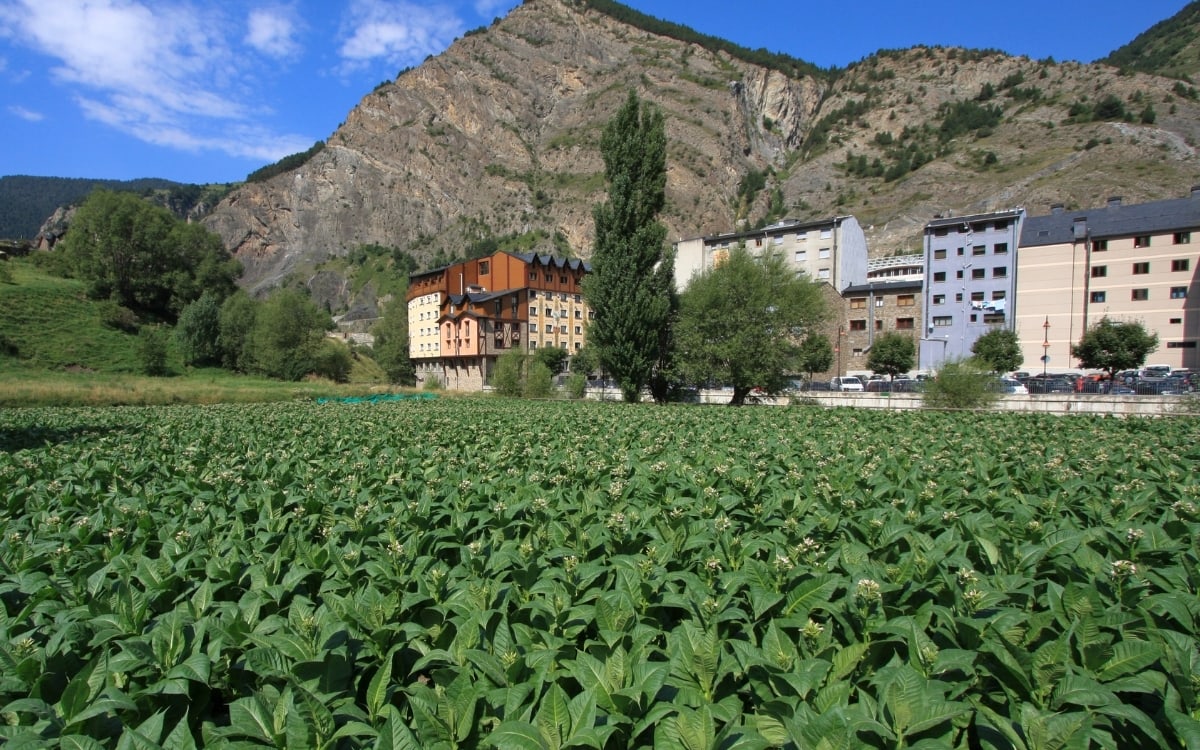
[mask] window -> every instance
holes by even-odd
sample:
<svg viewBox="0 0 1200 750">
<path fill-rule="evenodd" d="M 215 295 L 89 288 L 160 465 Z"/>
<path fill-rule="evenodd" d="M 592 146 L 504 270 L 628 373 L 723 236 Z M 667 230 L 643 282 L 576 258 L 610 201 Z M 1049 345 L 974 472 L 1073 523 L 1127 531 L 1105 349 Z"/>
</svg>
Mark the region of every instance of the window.
<svg viewBox="0 0 1200 750">
<path fill-rule="evenodd" d="M 582 310 L 580 309 L 575 309 L 574 312 L 574 318 L 580 320 L 582 319 Z"/>
<path fill-rule="evenodd" d="M 977 245 L 972 247 L 972 256 L 981 256 L 986 254 L 986 245 Z"/>
<path fill-rule="evenodd" d="M 533 300 L 537 298 L 538 294 L 537 290 L 531 289 L 530 289 L 528 293 L 529 299 Z"/>
<path fill-rule="evenodd" d="M 941 260 L 947 258 L 947 250 L 943 248 L 944 249 L 936 249 L 933 256 L 935 260 L 936 259 Z"/>
<path fill-rule="evenodd" d="M 568 326 L 566 325 L 561 325 L 560 328 L 560 333 L 563 334 L 567 334 L 568 330 Z"/>
<path fill-rule="evenodd" d="M 578 325 L 574 326 L 574 333 L 579 336 L 582 332 L 582 327 Z"/>
<path fill-rule="evenodd" d="M 777 245 L 782 244 L 783 240 L 783 236 L 777 235 L 772 237 L 771 241 L 773 245 Z"/>
<path fill-rule="evenodd" d="M 538 325 L 535 323 L 530 322 L 529 327 L 529 332 L 534 333 L 538 332 Z"/>
<path fill-rule="evenodd" d="M 896 321 L 895 326 L 897 330 L 913 330 L 915 326 L 915 319 L 910 317 L 905 317 L 903 318 L 897 318 Z"/>
<path fill-rule="evenodd" d="M 818 269 L 817 279 L 830 279 L 830 269 L 826 268 Z"/>
<path fill-rule="evenodd" d="M 993 253 L 997 255 L 1004 255 L 1008 253 L 1008 243 L 996 243 L 993 247 Z"/>
<path fill-rule="evenodd" d="M 1106 300 L 1106 291 L 1093 291 L 1090 295 L 1090 303 L 1104 303 Z"/>
<path fill-rule="evenodd" d="M 849 331 L 866 331 L 866 319 L 852 319 L 849 323 Z"/>
<path fill-rule="evenodd" d="M 575 350 L 578 351 L 580 350 L 582 345 L 581 342 L 575 342 L 574 347 Z"/>
<path fill-rule="evenodd" d="M 829 259 L 831 252 L 830 248 L 825 248 L 820 248 L 818 252 L 818 259 Z"/>
<path fill-rule="evenodd" d="M 961 269 L 956 272 L 956 278 L 960 280 L 964 278 L 964 271 Z"/>
<path fill-rule="evenodd" d="M 1187 295 L 1187 287 L 1181 286 L 1171 287 L 1170 292 L 1170 299 L 1186 299 Z"/>
<path fill-rule="evenodd" d="M 882 331 L 883 329 L 883 321 L 879 319 L 878 318 L 875 322 L 875 330 L 878 331 Z"/>
<path fill-rule="evenodd" d="M 961 293 L 956 293 L 955 298 L 955 303 L 959 303 L 963 301 L 964 297 L 963 293 L 959 292 Z"/>
<path fill-rule="evenodd" d="M 575 303 L 581 303 L 582 299 L 581 294 L 575 294 L 573 298 Z"/>
<path fill-rule="evenodd" d="M 875 300 L 875 307 L 878 308 L 883 307 L 885 301 L 883 297 L 876 297 Z"/>
<path fill-rule="evenodd" d="M 958 247 L 956 253 L 959 257 L 964 256 L 965 251 L 964 247 Z"/>
<path fill-rule="evenodd" d="M 1150 262 L 1138 262 L 1133 264 L 1132 271 L 1134 275 L 1142 275 L 1150 273 Z"/>
<path fill-rule="evenodd" d="M 996 290 L 991 293 L 991 298 L 993 301 L 1002 300 L 1006 298 L 1006 290 Z"/>
<path fill-rule="evenodd" d="M 1093 252 L 1100 252 L 1107 251 L 1107 240 L 1093 240 L 1091 244 L 1091 248 Z"/>
<path fill-rule="evenodd" d="M 852 355 L 855 356 L 861 356 L 863 353 L 863 349 L 860 347 L 855 347 L 852 351 Z"/>
<path fill-rule="evenodd" d="M 531 350 L 537 348 L 537 342 L 531 340 L 529 343 L 529 347 Z"/>
<path fill-rule="evenodd" d="M 495 302 L 495 315 L 498 317 L 502 315 L 503 309 L 503 300 L 498 298 Z"/>
<path fill-rule="evenodd" d="M 984 279 L 986 275 L 986 269 L 979 268 L 977 269 L 972 269 L 972 279 L 977 280 Z"/>
<path fill-rule="evenodd" d="M 1190 244 L 1191 240 L 1190 236 L 1190 232 L 1178 232 L 1173 234 L 1173 244 L 1179 245 L 1180 244 Z"/>
<path fill-rule="evenodd" d="M 1007 278 L 1007 267 L 993 267 L 992 272 L 992 278 Z"/>
<path fill-rule="evenodd" d="M 850 298 L 850 309 L 866 309 L 866 297 L 858 297 L 856 298 Z"/>
<path fill-rule="evenodd" d="M 1182 318 L 1178 317 L 1168 319 L 1169 323 L 1173 325 L 1178 325 L 1182 324 Z"/>
<path fill-rule="evenodd" d="M 795 263 L 807 263 L 807 250 L 796 250 L 795 253 Z"/>
<path fill-rule="evenodd" d="M 1187 272 L 1190 268 L 1190 259 L 1177 259 L 1172 261 L 1171 271 L 1175 272 Z"/>
<path fill-rule="evenodd" d="M 538 308 L 535 306 L 529 306 L 529 316 L 532 318 L 538 316 Z"/>
<path fill-rule="evenodd" d="M 933 319 L 933 325 L 937 327 L 945 327 L 952 326 L 953 322 L 953 316 L 935 316 Z"/>
<path fill-rule="evenodd" d="M 915 295 L 909 294 L 905 295 L 897 295 L 897 305 L 902 307 L 915 305 Z"/>
<path fill-rule="evenodd" d="M 1143 235 L 1134 237 L 1134 248 L 1142 248 L 1149 247 L 1151 243 L 1151 239 L 1150 235 Z"/>
<path fill-rule="evenodd" d="M 976 323 L 978 318 L 977 314 L 973 313 L 969 315 L 969 322 L 974 323 Z"/>
<path fill-rule="evenodd" d="M 1004 230 L 1008 228 L 1010 222 L 1007 220 L 998 220 L 993 223 L 994 230 Z"/>
<path fill-rule="evenodd" d="M 942 271 L 933 273 L 933 278 L 934 282 L 942 283 L 946 281 L 946 272 Z"/>
<path fill-rule="evenodd" d="M 993 313 L 985 313 L 983 317 L 983 322 L 986 324 L 1003 324 L 1005 321 L 1005 316 L 1003 312 L 995 312 Z"/>
<path fill-rule="evenodd" d="M 544 273 L 544 281 L 548 283 L 552 283 L 553 279 L 553 274 L 548 272 Z"/>
<path fill-rule="evenodd" d="M 832 228 L 823 228 L 820 232 L 820 239 L 828 239 L 832 237 Z"/>
<path fill-rule="evenodd" d="M 490 272 L 490 262 L 486 260 L 481 260 L 479 263 L 479 275 L 488 275 Z"/>
<path fill-rule="evenodd" d="M 1107 276 L 1107 267 L 1103 265 L 1098 266 L 1093 266 L 1091 270 L 1091 278 L 1102 278 Z"/>
<path fill-rule="evenodd" d="M 535 281 L 537 280 L 537 272 L 535 271 L 530 271 L 529 274 L 529 279 Z"/>
<path fill-rule="evenodd" d="M 1145 301 L 1149 299 L 1149 290 L 1144 288 L 1140 289 L 1135 289 L 1131 290 L 1131 301 Z"/>
<path fill-rule="evenodd" d="M 981 291 L 971 292 L 971 302 L 981 302 L 985 300 L 985 292 Z"/>
<path fill-rule="evenodd" d="M 1191 341 L 1167 342 L 1167 348 L 1172 349 L 1192 349 L 1197 348 L 1197 341 Z"/>
<path fill-rule="evenodd" d="M 559 279 L 560 283 L 564 285 L 568 283 L 568 277 L 565 275 L 560 275 Z"/>
<path fill-rule="evenodd" d="M 945 294 L 940 294 L 938 295 L 933 295 L 932 300 L 932 305 L 943 305 L 945 302 Z"/>
</svg>

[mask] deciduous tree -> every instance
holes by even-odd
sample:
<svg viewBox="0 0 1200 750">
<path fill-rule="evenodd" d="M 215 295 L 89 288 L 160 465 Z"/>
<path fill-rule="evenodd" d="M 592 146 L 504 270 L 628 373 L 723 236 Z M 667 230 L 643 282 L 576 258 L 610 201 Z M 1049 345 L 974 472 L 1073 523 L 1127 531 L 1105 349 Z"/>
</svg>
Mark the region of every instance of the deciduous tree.
<svg viewBox="0 0 1200 750">
<path fill-rule="evenodd" d="M 1112 378 L 1118 370 L 1137 368 L 1144 364 L 1146 357 L 1158 347 L 1158 335 L 1149 333 L 1139 321 L 1112 321 L 1106 316 L 1084 333 L 1078 344 L 1072 347 L 1072 353 L 1079 361 L 1080 367 L 1104 370 Z"/>
<path fill-rule="evenodd" d="M 996 373 L 1010 372 L 1018 369 L 1024 361 L 1019 339 L 1015 331 L 1002 328 L 995 328 L 980 336 L 974 343 L 971 350 L 974 356 Z"/>
<path fill-rule="evenodd" d="M 96 190 L 78 209 L 59 248 L 75 275 L 87 283 L 90 295 L 96 298 L 108 298 L 137 312 L 173 322 L 182 309 L 206 290 L 213 291 L 223 298 L 233 291 L 235 278 L 241 273 L 240 265 L 230 257 L 218 238 L 200 226 L 181 223 L 166 209 L 154 205 L 133 194 Z"/>
<path fill-rule="evenodd" d="M 603 367 L 618 381 L 626 401 L 637 401 L 642 388 L 651 382 L 656 372 L 669 367 L 670 328 L 678 302 L 673 279 L 673 253 L 665 247 L 666 229 L 657 219 L 665 203 L 666 165 L 666 139 L 662 113 L 654 107 L 642 104 L 632 90 L 621 109 L 605 128 L 601 141 L 609 199 L 593 209 L 596 239 L 591 260 L 591 272 L 584 280 L 584 293 L 596 316 L 588 330 L 589 345 L 595 347 Z"/>
<path fill-rule="evenodd" d="M 695 276 L 680 297 L 679 319 L 675 329 L 677 367 L 688 383 L 716 382 L 734 387 L 730 404 L 741 405 L 754 387 L 775 394 L 788 385 L 787 375 L 800 369 L 799 344 L 820 321 L 826 311 L 818 284 L 795 272 L 780 254 L 768 253 L 756 259 L 741 246 L 733 250 L 727 260 Z"/>
<path fill-rule="evenodd" d="M 806 373 L 811 382 L 814 373 L 828 371 L 834 362 L 834 352 L 827 336 L 814 332 L 806 336 L 800 344 L 798 354 L 799 358 L 798 363 L 799 371 Z"/>
<path fill-rule="evenodd" d="M 909 372 L 915 364 L 916 358 L 916 352 L 915 345 L 911 337 L 898 332 L 889 332 L 875 338 L 868 356 L 867 366 L 872 372 L 883 375 L 888 375 L 893 381 L 896 375 Z"/>
<path fill-rule="evenodd" d="M 270 377 L 294 381 L 318 370 L 318 355 L 326 331 L 333 327 L 330 315 L 317 307 L 306 294 L 294 289 L 283 289 L 275 292 L 259 309 L 249 338 L 254 369 Z"/>
<path fill-rule="evenodd" d="M 384 371 L 391 383 L 402 385 L 416 385 L 415 371 L 409 355 L 408 321 L 406 304 L 402 298 L 397 298 L 389 302 L 383 311 L 382 319 L 373 327 L 374 341 L 372 348 L 372 356 Z"/>
</svg>

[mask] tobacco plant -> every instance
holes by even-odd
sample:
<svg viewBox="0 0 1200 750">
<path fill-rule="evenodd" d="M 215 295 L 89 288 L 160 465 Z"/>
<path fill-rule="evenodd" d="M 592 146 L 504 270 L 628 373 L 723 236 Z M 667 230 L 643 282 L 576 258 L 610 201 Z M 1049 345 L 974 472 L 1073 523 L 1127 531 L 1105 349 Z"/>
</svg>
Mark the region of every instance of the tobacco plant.
<svg viewBox="0 0 1200 750">
<path fill-rule="evenodd" d="M 11 748 L 503 748 L 1200 747 L 1200 599 L 1200 423 L 1196 420 L 759 409 L 444 400 L 406 403 L 11 410 L 0 413 L 0 742 Z"/>
</svg>

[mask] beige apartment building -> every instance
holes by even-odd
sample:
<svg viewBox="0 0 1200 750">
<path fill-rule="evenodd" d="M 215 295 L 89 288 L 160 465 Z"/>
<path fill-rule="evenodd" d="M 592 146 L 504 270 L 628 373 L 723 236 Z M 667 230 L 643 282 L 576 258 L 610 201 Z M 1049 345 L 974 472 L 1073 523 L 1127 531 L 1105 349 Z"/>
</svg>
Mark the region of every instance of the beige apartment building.
<svg viewBox="0 0 1200 750">
<path fill-rule="evenodd" d="M 1024 356 L 1023 369 L 1057 371 L 1077 369 L 1078 362 L 1070 353 L 1085 331 L 1105 316 L 1114 321 L 1138 321 L 1159 338 L 1159 348 L 1149 356 L 1148 363 L 1166 364 L 1176 368 L 1200 369 L 1200 314 L 1200 187 L 1194 187 L 1188 197 L 1140 204 L 1124 204 L 1120 198 L 1110 198 L 1104 207 L 1070 211 L 1056 204 L 1048 215 L 1026 217 L 1018 250 L 1015 324 Z"/>
<path fill-rule="evenodd" d="M 867 278 L 867 242 L 862 228 L 854 216 L 837 216 L 815 221 L 784 220 L 764 228 L 706 236 L 678 241 L 675 245 L 675 287 L 682 292 L 695 274 L 712 267 L 736 247 L 743 244 L 753 256 L 769 251 L 782 253 L 792 267 L 805 273 L 810 279 L 827 283 L 840 292 L 852 284 L 865 282 Z"/>
</svg>

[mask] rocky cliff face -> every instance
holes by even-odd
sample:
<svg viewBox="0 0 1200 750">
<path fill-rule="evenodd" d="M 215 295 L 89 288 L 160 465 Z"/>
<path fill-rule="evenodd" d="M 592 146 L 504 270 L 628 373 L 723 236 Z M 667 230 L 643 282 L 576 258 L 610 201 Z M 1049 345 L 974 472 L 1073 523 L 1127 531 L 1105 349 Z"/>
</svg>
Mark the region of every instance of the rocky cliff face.
<svg viewBox="0 0 1200 750">
<path fill-rule="evenodd" d="M 874 255 L 918 249 L 921 226 L 939 212 L 963 213 L 1022 205 L 1040 214 L 1053 202 L 1086 207 L 1117 193 L 1130 202 L 1182 195 L 1196 178 L 1200 105 L 1173 81 L 1149 75 L 1119 75 L 1116 69 L 945 49 L 916 49 L 873 56 L 834 78 L 792 77 L 692 44 L 651 34 L 564 0 L 528 0 L 502 19 L 363 98 L 317 155 L 297 170 L 234 191 L 205 220 L 245 265 L 245 286 L 261 291 L 290 279 L 308 282 L 321 262 L 367 243 L 403 248 L 424 265 L 434 258 L 460 255 L 473 240 L 542 231 L 542 250 L 551 251 L 556 234 L 583 258 L 591 254 L 592 206 L 605 199 L 599 136 L 630 88 L 665 112 L 669 144 L 667 208 L 662 218 L 672 239 L 732 230 L 740 219 L 755 220 L 768 214 L 807 218 L 852 213 L 865 225 Z M 966 101 L 1003 110 L 999 123 L 946 138 L 942 133 L 946 107 Z M 1072 108 L 1094 106 L 1110 93 L 1126 106 L 1130 121 L 1068 121 Z M 902 158 L 905 147 L 929 158 L 920 168 L 889 177 L 881 173 Z M 767 188 L 739 204 L 738 187 L 751 170 L 767 174 Z M 861 155 L 881 168 L 871 175 L 845 168 Z"/>
</svg>

